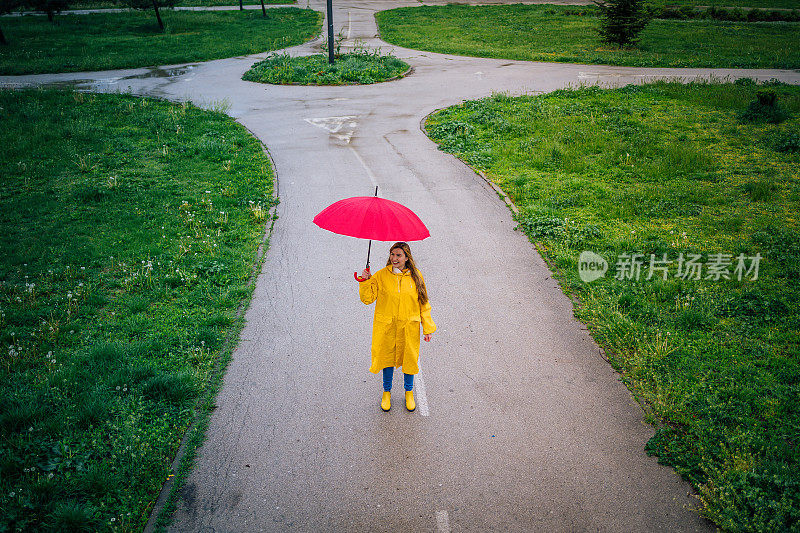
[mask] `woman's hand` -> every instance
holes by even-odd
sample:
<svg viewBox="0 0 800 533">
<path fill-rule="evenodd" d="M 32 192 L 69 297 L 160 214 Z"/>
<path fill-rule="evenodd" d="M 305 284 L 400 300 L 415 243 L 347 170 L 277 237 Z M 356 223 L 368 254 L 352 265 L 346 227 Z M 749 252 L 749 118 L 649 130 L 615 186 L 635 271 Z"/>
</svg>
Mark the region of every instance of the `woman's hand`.
<svg viewBox="0 0 800 533">
<path fill-rule="evenodd" d="M 361 278 L 365 280 L 371 278 L 371 275 L 369 269 L 364 269 L 361 274 Z"/>
<path fill-rule="evenodd" d="M 423 337 L 424 341 L 426 342 L 430 342 L 432 337 L 432 334 L 425 334 Z"/>
</svg>

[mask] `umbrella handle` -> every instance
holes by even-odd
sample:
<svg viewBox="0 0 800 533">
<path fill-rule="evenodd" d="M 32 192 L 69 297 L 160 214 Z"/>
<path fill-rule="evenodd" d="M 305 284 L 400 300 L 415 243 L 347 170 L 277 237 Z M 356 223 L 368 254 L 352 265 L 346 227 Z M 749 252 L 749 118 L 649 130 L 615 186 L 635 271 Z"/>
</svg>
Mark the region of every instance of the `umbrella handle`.
<svg viewBox="0 0 800 533">
<path fill-rule="evenodd" d="M 361 282 L 367 281 L 370 278 L 361 278 L 356 271 L 355 273 L 354 271 L 354 277 L 356 281 Z M 369 272 L 369 268 L 367 267 L 366 269 L 368 273 Z"/>
</svg>

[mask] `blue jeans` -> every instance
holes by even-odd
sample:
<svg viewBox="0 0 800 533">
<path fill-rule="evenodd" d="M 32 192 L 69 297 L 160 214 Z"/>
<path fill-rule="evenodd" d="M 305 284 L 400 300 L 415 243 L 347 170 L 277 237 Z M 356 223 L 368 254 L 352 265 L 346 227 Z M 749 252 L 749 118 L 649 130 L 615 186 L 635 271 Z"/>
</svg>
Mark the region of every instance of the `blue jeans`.
<svg viewBox="0 0 800 533">
<path fill-rule="evenodd" d="M 389 366 L 383 369 L 383 381 L 384 391 L 391 391 L 392 386 L 393 376 L 394 367 Z M 404 387 L 405 391 L 410 391 L 413 389 L 414 375 L 412 374 L 404 374 Z"/>
</svg>

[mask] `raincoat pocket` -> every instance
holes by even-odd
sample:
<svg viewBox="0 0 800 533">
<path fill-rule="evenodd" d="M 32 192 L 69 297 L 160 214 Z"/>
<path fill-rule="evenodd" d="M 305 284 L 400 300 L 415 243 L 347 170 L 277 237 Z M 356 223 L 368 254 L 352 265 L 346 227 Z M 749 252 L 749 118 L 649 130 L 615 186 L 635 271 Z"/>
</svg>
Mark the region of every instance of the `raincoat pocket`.
<svg viewBox="0 0 800 533">
<path fill-rule="evenodd" d="M 379 322 L 383 324 L 391 324 L 393 320 L 394 319 L 390 316 L 381 315 L 376 313 L 374 316 L 374 322 Z"/>
</svg>

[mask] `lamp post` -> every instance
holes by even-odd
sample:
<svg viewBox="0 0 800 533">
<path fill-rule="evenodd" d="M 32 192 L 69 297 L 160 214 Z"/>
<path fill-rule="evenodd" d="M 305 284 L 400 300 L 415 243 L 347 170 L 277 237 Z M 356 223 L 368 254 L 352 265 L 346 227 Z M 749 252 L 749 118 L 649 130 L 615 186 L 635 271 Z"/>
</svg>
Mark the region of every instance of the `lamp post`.
<svg viewBox="0 0 800 533">
<path fill-rule="evenodd" d="M 327 0 L 327 21 L 328 43 L 328 60 L 329 64 L 334 64 L 333 31 L 332 3 L 332 0 Z"/>
</svg>

